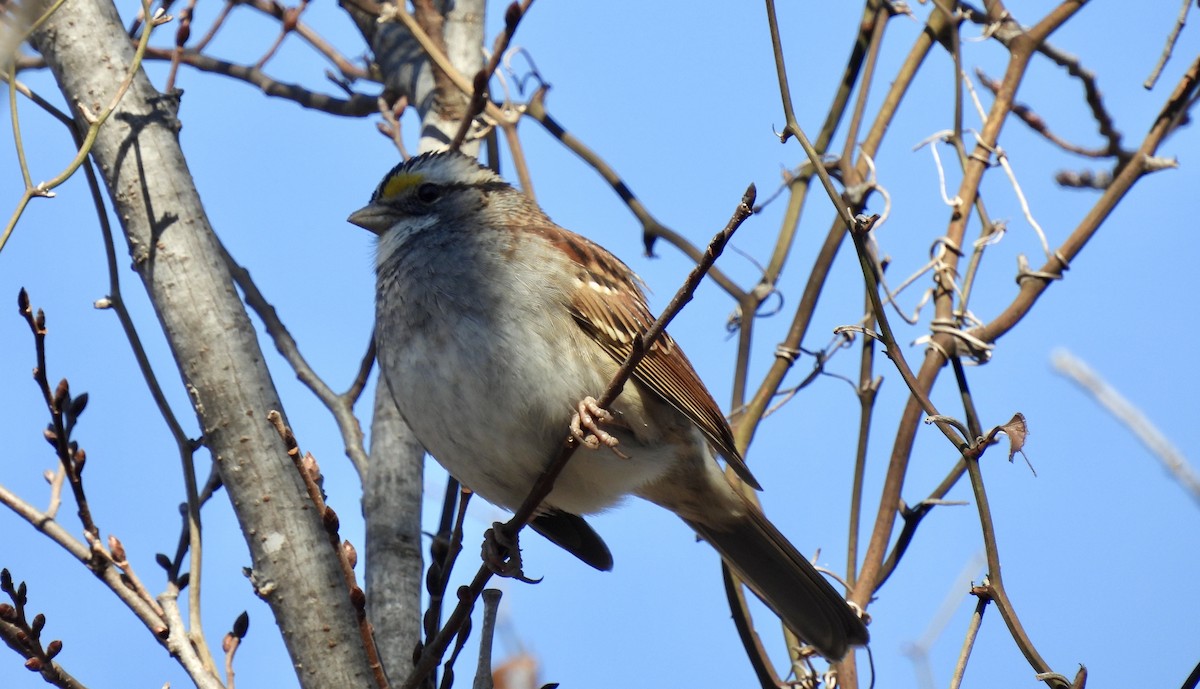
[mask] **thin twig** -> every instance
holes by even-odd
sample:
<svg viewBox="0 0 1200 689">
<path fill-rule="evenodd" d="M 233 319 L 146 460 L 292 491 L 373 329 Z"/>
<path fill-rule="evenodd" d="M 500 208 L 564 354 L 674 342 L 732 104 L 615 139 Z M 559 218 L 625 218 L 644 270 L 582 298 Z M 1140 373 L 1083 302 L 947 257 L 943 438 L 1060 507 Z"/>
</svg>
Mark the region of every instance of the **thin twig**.
<svg viewBox="0 0 1200 689">
<path fill-rule="evenodd" d="M 875 404 L 882 381 L 882 377 L 875 377 L 874 372 L 875 345 L 872 337 L 863 337 L 857 391 L 860 408 L 854 470 L 851 487 L 848 526 L 847 561 L 847 582 L 853 587 L 857 574 L 859 532 L 862 515 L 862 500 L 867 458 L 868 443 Z M 870 311 L 870 297 L 864 293 L 864 299 L 869 315 Z M 871 328 L 875 320 L 870 315 L 865 327 Z"/>
<path fill-rule="evenodd" d="M 426 642 L 434 638 L 438 632 L 441 624 L 443 606 L 453 567 L 461 551 L 463 524 L 472 493 L 462 489 L 458 481 L 452 477 L 448 477 L 445 489 L 439 527 L 430 542 L 430 562 L 426 576 L 426 589 L 430 601 L 422 618 Z"/>
<path fill-rule="evenodd" d="M 83 167 L 103 239 L 109 283 L 109 291 L 105 298 L 97 302 L 97 308 L 112 309 L 117 317 L 148 389 L 175 442 L 180 458 L 186 497 L 184 523 L 187 548 L 181 546 L 168 574 L 176 582 L 185 552 L 190 552 L 188 603 L 190 630 L 198 655 L 210 671 L 216 671 L 203 629 L 201 610 L 202 574 L 202 546 L 200 508 L 203 503 L 198 494 L 195 475 L 194 454 L 201 445 L 188 437 L 170 406 L 154 371 L 121 291 L 120 275 L 112 227 L 106 210 L 97 176 L 91 163 Z M 74 127 L 69 127 L 78 147 L 82 147 L 81 136 Z M 215 466 L 210 475 L 210 484 L 215 473 Z"/>
<path fill-rule="evenodd" d="M 46 438 L 53 446 L 76 502 L 77 513 L 88 541 L 94 544 L 99 542 L 100 532 L 94 521 L 83 484 L 82 473 L 87 454 L 70 438 L 75 418 L 82 409 L 76 410 L 80 398 L 86 405 L 86 396 L 72 398 L 68 382 L 64 377 L 52 391 L 47 374 L 46 341 L 47 332 L 45 314 L 40 308 L 34 315 L 27 292 L 22 288 L 18 295 L 18 310 L 30 329 L 34 339 L 36 363 L 33 372 L 34 379 L 50 415 L 51 423 L 44 433 Z M 104 566 L 103 560 L 92 557 L 92 565 L 100 569 Z"/>
<path fill-rule="evenodd" d="M 551 116 L 544 106 L 545 89 L 540 89 L 527 105 L 524 114 L 538 122 L 553 136 L 595 170 L 612 188 L 641 223 L 646 254 L 651 254 L 655 241 L 661 238 L 677 248 L 694 261 L 700 261 L 702 252 L 679 233 L 662 224 L 650 213 L 617 172 L 593 150 L 589 148 Z M 710 271 L 710 277 L 736 301 L 741 302 L 745 297 L 744 290 L 717 268 Z"/>
<path fill-rule="evenodd" d="M 770 660 L 770 655 L 763 643 L 749 616 L 746 590 L 742 580 L 722 561 L 722 575 L 728 604 L 736 630 L 746 651 L 747 658 L 763 689 L 775 689 L 783 685 Z"/>
<path fill-rule="evenodd" d="M 866 171 L 866 158 L 875 155 L 907 91 L 928 54 L 939 29 L 934 24 L 941 20 L 941 13 L 933 13 L 930 20 L 931 26 L 919 33 L 897 76 L 892 80 L 879 111 L 860 147 L 860 169 Z M 805 337 L 812 320 L 821 292 L 846 233 L 840 221 L 836 220 L 831 223 L 811 268 L 786 336 L 778 349 L 782 351 L 797 351 Z M 739 447 L 747 447 L 754 434 L 765 411 L 770 405 L 794 362 L 794 357 L 777 356 L 753 395 L 734 420 L 734 431 Z M 860 212 L 863 199 L 855 200 L 855 212 Z M 777 61 L 776 70 L 781 69 L 782 64 Z"/>
<path fill-rule="evenodd" d="M 484 609 L 476 670 L 472 687 L 476 689 L 494 689 L 492 658 L 492 649 L 498 609 L 502 593 L 497 589 L 485 589 L 482 593 L 482 600 Z"/>
<path fill-rule="evenodd" d="M 448 146 L 449 150 L 458 150 L 466 139 L 474 119 L 482 113 L 485 107 L 487 98 L 487 84 L 498 67 L 519 23 L 534 0 L 522 0 L 522 2 L 511 2 L 505 13 L 505 28 L 496 38 L 489 61 L 475 76 L 468 106 L 457 131 Z"/>
<path fill-rule="evenodd" d="M 163 611 L 164 628 L 159 640 L 177 660 L 199 689 L 227 689 L 219 680 L 207 659 L 199 657 L 187 632 L 187 626 L 184 622 L 178 603 L 179 589 L 175 583 L 169 581 L 166 590 L 157 597 Z"/>
<path fill-rule="evenodd" d="M 1080 156 L 1092 158 L 1102 158 L 1116 155 L 1122 151 L 1113 150 L 1111 140 L 1106 146 L 1090 148 L 1075 144 L 1057 135 L 1040 115 L 1029 106 L 1023 103 L 1014 102 L 1012 112 L 1032 130 L 1063 150 Z M 976 68 L 976 76 L 982 85 L 988 89 L 994 96 L 1002 85 L 999 81 L 989 77 L 981 68 Z"/>
<path fill-rule="evenodd" d="M 181 11 L 175 38 L 175 44 L 166 81 L 162 93 L 171 94 L 176 92 L 175 85 L 179 64 L 179 58 L 191 34 L 191 26 L 197 0 L 189 0 L 188 5 Z M 227 10 L 230 5 L 225 5 Z"/>
<path fill-rule="evenodd" d="M 82 143 L 71 162 L 58 174 L 49 180 L 33 185 L 25 170 L 25 189 L 0 237 L 0 252 L 4 248 L 29 202 L 32 198 L 52 196 L 51 190 L 64 183 L 84 164 L 101 127 L 116 108 L 132 84 L 134 77 L 140 72 L 142 59 L 146 55 L 151 29 L 170 21 L 170 17 L 160 12 L 155 15 L 139 40 L 125 76 L 109 101 L 99 113 L 91 113 L 81 103 L 77 103 L 80 117 L 88 124 Z M 57 0 L 24 35 L 31 35 L 64 0 Z M 12 106 L 14 137 L 19 150 L 22 139 L 16 116 L 15 101 Z M 10 101 L 15 100 L 15 66 L 7 78 L 10 84 Z M 151 5 L 150 0 L 142 0 L 143 15 L 150 16 Z"/>
<path fill-rule="evenodd" d="M 0 502 L 82 563 L 116 595 L 147 628 L 158 642 L 170 651 L 200 689 L 225 689 L 216 678 L 208 672 L 187 635 L 175 601 L 179 589 L 169 582 L 167 591 L 158 597 L 162 612 L 146 602 L 140 594 L 128 586 L 120 571 L 114 567 L 92 568 L 90 564 L 93 558 L 93 548 L 77 539 L 60 524 L 24 501 L 0 484 Z"/>
<path fill-rule="evenodd" d="M 855 602 L 865 604 L 879 583 L 893 529 L 916 434 L 924 405 L 913 396 L 905 406 L 896 433 L 888 469 L 881 492 L 875 523 L 864 559 L 857 589 L 853 597 Z M 996 25 L 998 34 L 1003 31 L 1011 34 L 1006 43 L 1010 51 L 1005 87 L 1000 90 L 980 135 L 980 141 L 993 147 L 1002 129 L 1018 86 L 1027 69 L 1032 55 L 1055 29 L 1081 9 L 1082 3 L 1076 0 L 1061 3 L 1029 30 L 1023 30 L 998 2 L 989 4 L 988 22 Z M 934 333 L 922 367 L 915 379 L 920 390 L 930 390 L 947 358 L 947 352 L 955 346 L 951 334 Z M 965 159 L 964 174 L 957 194 L 965 208 L 975 208 L 983 173 L 987 170 L 986 149 L 977 146 L 977 151 Z M 935 296 L 936 320 L 952 324 L 956 318 L 952 284 L 939 284 Z M 957 213 L 951 217 L 946 236 L 954 246 L 962 246 L 969 213 Z M 958 270 L 958 257 L 952 251 L 945 255 L 947 276 Z M 931 12 L 930 21 L 946 21 L 942 12 Z M 979 337 L 984 342 L 993 342 L 987 338 Z"/>
<path fill-rule="evenodd" d="M 310 26 L 299 20 L 299 15 L 307 5 L 307 0 L 302 0 L 300 8 L 289 8 L 272 0 L 237 0 L 237 4 L 246 6 L 273 17 L 284 24 L 281 37 L 286 33 L 292 33 L 299 37 L 314 50 L 336 67 L 343 78 L 351 80 L 371 80 L 370 72 L 344 55 Z M 204 46 L 197 46 L 198 51 Z"/>
<path fill-rule="evenodd" d="M 867 246 L 864 238 L 870 230 L 871 219 L 848 225 L 851 237 L 859 256 L 862 269 L 868 288 L 867 292 L 877 319 L 886 354 L 896 367 L 910 391 L 929 417 L 941 416 L 920 385 L 904 357 L 895 338 L 883 308 L 879 295 L 877 275 Z M 939 420 L 937 426 L 960 452 L 967 450 L 968 440 L 952 431 L 952 425 Z"/>
<path fill-rule="evenodd" d="M 193 47 L 196 52 L 202 52 L 215 37 L 218 31 L 223 27 L 233 8 L 240 4 L 245 4 L 234 0 L 226 0 L 223 6 L 205 34 Z"/>
<path fill-rule="evenodd" d="M 953 672 L 949 689 L 959 689 L 965 674 L 966 665 L 971 653 L 981 625 L 983 615 L 990 600 L 986 587 L 975 587 L 972 593 L 978 597 L 976 608 L 972 616 L 963 642 L 963 646 Z"/>
<path fill-rule="evenodd" d="M 299 4 L 292 7 L 284 8 L 278 3 L 272 4 L 282 12 L 278 17 L 281 24 L 280 30 L 272 44 L 254 66 L 257 69 L 262 69 L 275 55 L 289 33 L 293 31 L 298 23 L 299 17 L 308 6 L 308 0 L 300 0 Z"/>
<path fill-rule="evenodd" d="M 1060 349 L 1052 353 L 1051 362 L 1057 372 L 1067 377 L 1088 393 L 1103 407 L 1135 435 L 1162 464 L 1180 486 L 1184 488 L 1196 502 L 1200 504 L 1200 476 L 1193 468 L 1183 452 L 1172 443 L 1154 424 L 1151 420 L 1083 361 L 1068 351 Z"/>
<path fill-rule="evenodd" d="M 325 529 L 330 544 L 341 567 L 343 580 L 352 606 L 355 611 L 363 646 L 378 689 L 389 689 L 389 684 L 375 642 L 371 624 L 367 617 L 365 592 L 357 585 L 353 559 L 338 533 L 339 520 L 333 509 L 326 504 L 319 481 L 320 471 L 315 458 L 310 454 L 302 454 L 292 430 L 284 423 L 282 415 L 276 410 L 270 410 L 266 417 L 284 442 L 288 457 L 292 460 Z"/>
<path fill-rule="evenodd" d="M 217 74 L 248 83 L 260 90 L 264 95 L 292 101 L 303 107 L 341 116 L 354 117 L 366 117 L 377 113 L 377 96 L 361 93 L 354 93 L 348 98 L 340 98 L 315 92 L 298 84 L 286 83 L 272 78 L 260 69 L 215 58 L 192 49 L 184 49 L 177 55 L 175 49 L 150 48 L 146 52 L 146 59 L 169 61 L 176 59 L 181 63 L 202 71 Z"/>
<path fill-rule="evenodd" d="M 1054 689 L 1069 689 L 1070 683 L 1059 680 L 1060 675 L 1053 673 L 1026 633 L 1007 595 L 1001 573 L 1001 563 L 992 515 L 977 456 L 964 455 L 979 516 L 988 568 L 988 591 L 1017 645 L 1036 672 L 1041 674 L 1044 682 Z"/>
<path fill-rule="evenodd" d="M 28 590 L 25 582 L 15 585 L 8 569 L 1 569 L 0 574 L 0 591 L 6 594 L 12 604 L 0 604 L 0 639 L 25 659 L 24 665 L 27 670 L 39 673 L 46 682 L 62 689 L 87 689 L 54 660 L 64 646 L 61 640 L 52 640 L 46 644 L 42 644 L 42 634 L 47 620 L 45 614 L 36 614 L 31 620 L 27 614 Z"/>
<path fill-rule="evenodd" d="M 374 349 L 373 338 L 355 380 L 346 394 L 339 395 L 314 371 L 300 351 L 297 343 L 275 309 L 266 299 L 246 269 L 238 263 L 218 239 L 217 247 L 235 282 L 242 291 L 246 302 L 262 320 L 276 348 L 293 369 L 300 381 L 324 404 L 338 425 L 343 440 L 345 451 L 358 473 L 360 480 L 365 480 L 369 460 L 364 447 L 364 436 L 360 422 L 353 408 L 374 359 Z"/>
<path fill-rule="evenodd" d="M 380 22 L 395 21 L 402 23 L 436 67 L 435 73 L 443 74 L 462 94 L 470 97 L 474 90 L 472 81 L 455 68 L 438 41 L 425 30 L 414 16 L 398 5 L 389 3 L 380 7 Z M 498 123 L 512 120 L 494 104 L 484 101 L 484 112 Z"/>
<path fill-rule="evenodd" d="M 1146 80 L 1143 85 L 1146 90 L 1152 90 L 1171 55 L 1176 42 L 1185 24 L 1193 0 L 1182 0 L 1180 11 L 1175 23 L 1167 38 L 1161 55 L 1150 75 Z"/>
</svg>

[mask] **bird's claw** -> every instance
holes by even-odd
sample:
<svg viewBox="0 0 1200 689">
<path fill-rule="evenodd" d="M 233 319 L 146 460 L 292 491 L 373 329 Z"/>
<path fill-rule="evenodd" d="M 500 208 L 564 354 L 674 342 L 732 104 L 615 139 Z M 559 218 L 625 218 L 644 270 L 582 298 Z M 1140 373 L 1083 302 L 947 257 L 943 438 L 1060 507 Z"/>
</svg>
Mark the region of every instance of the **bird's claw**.
<svg viewBox="0 0 1200 689">
<path fill-rule="evenodd" d="M 518 540 L 515 535 L 510 537 L 504 529 L 501 523 L 497 522 L 485 532 L 481 552 L 481 557 L 489 569 L 499 576 L 515 579 L 522 582 L 532 584 L 540 583 L 542 579 L 531 579 L 524 574 L 522 567 L 522 562 Z"/>
<path fill-rule="evenodd" d="M 613 414 L 599 405 L 598 401 L 590 395 L 580 401 L 570 423 L 571 434 L 585 447 L 591 450 L 599 449 L 602 445 L 608 448 L 620 458 L 626 459 L 630 458 L 616 448 L 620 441 L 615 437 L 600 427 L 600 423 L 611 423 L 615 420 Z"/>
</svg>

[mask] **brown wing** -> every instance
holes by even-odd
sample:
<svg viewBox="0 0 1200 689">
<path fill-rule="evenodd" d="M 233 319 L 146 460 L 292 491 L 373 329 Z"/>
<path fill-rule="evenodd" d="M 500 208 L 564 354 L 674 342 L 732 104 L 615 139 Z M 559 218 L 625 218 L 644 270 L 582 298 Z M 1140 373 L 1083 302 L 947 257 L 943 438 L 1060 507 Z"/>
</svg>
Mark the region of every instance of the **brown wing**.
<svg viewBox="0 0 1200 689">
<path fill-rule="evenodd" d="M 576 277 L 579 283 L 572 305 L 573 314 L 582 328 L 601 345 L 614 360 L 623 363 L 631 353 L 634 336 L 650 327 L 655 319 L 648 309 L 639 279 L 624 263 L 595 243 L 560 228 L 554 228 L 559 231 L 545 235 L 575 261 L 579 271 Z M 723 414 L 678 345 L 665 332 L 634 371 L 633 378 L 692 420 L 743 481 L 757 489 L 761 489 L 736 448 L 732 432 Z"/>
</svg>

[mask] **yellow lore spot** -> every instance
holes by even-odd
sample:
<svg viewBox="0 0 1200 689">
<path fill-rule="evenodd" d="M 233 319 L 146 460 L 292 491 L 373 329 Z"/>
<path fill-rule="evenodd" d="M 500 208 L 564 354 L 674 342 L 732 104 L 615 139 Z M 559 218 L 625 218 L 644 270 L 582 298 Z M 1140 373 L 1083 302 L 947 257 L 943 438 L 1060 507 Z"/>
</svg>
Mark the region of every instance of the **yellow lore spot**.
<svg viewBox="0 0 1200 689">
<path fill-rule="evenodd" d="M 423 174 L 409 173 L 400 173 L 392 176 L 384 182 L 380 191 L 379 198 L 382 200 L 389 199 L 393 199 L 404 194 L 410 189 L 420 184 L 425 178 Z"/>
</svg>

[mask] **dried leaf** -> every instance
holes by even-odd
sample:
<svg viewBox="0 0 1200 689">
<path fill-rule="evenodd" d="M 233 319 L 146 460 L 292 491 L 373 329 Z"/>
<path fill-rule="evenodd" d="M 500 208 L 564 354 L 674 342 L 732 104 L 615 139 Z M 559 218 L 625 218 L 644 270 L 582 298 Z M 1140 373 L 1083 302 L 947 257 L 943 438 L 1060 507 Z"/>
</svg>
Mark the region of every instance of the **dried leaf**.
<svg viewBox="0 0 1200 689">
<path fill-rule="evenodd" d="M 998 427 L 997 430 L 1005 433 L 1009 440 L 1010 447 L 1008 455 L 1009 461 L 1013 461 L 1015 454 L 1019 452 L 1025 460 L 1031 471 L 1036 478 L 1036 471 L 1033 467 L 1028 457 L 1022 450 L 1029 432 L 1025 418 L 1022 413 L 1016 412 L 1009 422 Z"/>
</svg>

